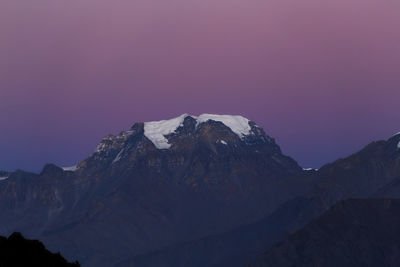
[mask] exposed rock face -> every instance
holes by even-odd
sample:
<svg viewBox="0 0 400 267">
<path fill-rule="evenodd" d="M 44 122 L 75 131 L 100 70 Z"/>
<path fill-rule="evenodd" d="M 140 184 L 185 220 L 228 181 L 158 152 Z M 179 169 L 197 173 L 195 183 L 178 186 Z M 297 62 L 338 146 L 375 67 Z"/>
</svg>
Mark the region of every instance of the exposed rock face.
<svg viewBox="0 0 400 267">
<path fill-rule="evenodd" d="M 19 171 L 11 174 L 9 178 L 0 182 L 0 233 L 6 234 L 17 231 L 42 240 L 52 249 L 65 251 L 67 257 L 77 259 L 86 266 L 110 266 L 124 258 L 145 253 L 170 245 L 228 231 L 241 225 L 255 222 L 266 216 L 287 200 L 308 190 L 311 183 L 303 177 L 309 176 L 292 159 L 282 154 L 278 145 L 253 122 L 248 122 L 248 129 L 240 134 L 241 119 L 238 128 L 230 128 L 223 121 L 203 120 L 199 124 L 199 117 L 184 116 L 177 128 L 165 137 L 169 145 L 167 149 L 161 149 L 145 135 L 145 124 L 139 123 L 117 136 L 109 136 L 102 140 L 93 155 L 78 164 L 76 168 L 63 169 L 53 165 L 46 165 L 40 175 Z"/>
<path fill-rule="evenodd" d="M 400 199 L 360 199 L 342 201 L 338 203 L 321 216 L 262 255 L 253 264 L 247 265 L 253 267 L 274 266 L 287 267 L 295 266 L 302 267 L 321 266 L 332 267 L 341 266 L 345 267 L 349 266 L 400 266 Z"/>
<path fill-rule="evenodd" d="M 77 262 L 73 263 L 69 263 L 58 253 L 54 254 L 47 250 L 41 242 L 36 240 L 28 240 L 23 237 L 20 233 L 14 233 L 8 238 L 0 237 L 0 266 L 9 267 L 34 266 L 49 267 L 78 267 L 81 265 Z"/>
</svg>

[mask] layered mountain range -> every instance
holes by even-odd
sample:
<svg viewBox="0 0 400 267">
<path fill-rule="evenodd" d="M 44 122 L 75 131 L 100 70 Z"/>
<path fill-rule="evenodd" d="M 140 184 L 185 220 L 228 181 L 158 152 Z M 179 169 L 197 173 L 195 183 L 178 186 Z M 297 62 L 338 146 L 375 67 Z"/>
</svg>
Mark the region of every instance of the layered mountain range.
<svg viewBox="0 0 400 267">
<path fill-rule="evenodd" d="M 91 156 L 81 162 L 76 166 L 64 169 L 51 164 L 46 165 L 40 175 L 18 171 L 10 174 L 0 184 L 1 234 L 19 231 L 30 237 L 40 238 L 50 248 L 60 250 L 69 258 L 78 260 L 85 266 L 110 266 L 124 258 L 142 254 L 173 244 L 192 240 L 212 234 L 218 234 L 261 219 L 293 196 L 302 194 L 308 186 L 304 181 L 309 179 L 294 160 L 282 154 L 279 146 L 254 123 L 240 116 L 203 115 L 198 117 L 183 115 L 172 120 L 135 124 L 132 128 L 117 135 L 104 138 Z"/>
<path fill-rule="evenodd" d="M 251 267 L 277 266 L 284 267 L 295 266 L 299 267 L 316 266 L 334 267 L 339 266 L 343 267 L 360 266 L 400 266 L 400 199 L 350 199 L 339 202 L 322 215 L 283 241 L 274 246 L 267 252 L 259 256 L 255 262 L 246 266 Z"/>
<path fill-rule="evenodd" d="M 318 170 L 304 170 L 291 158 L 283 154 L 273 138 L 269 137 L 256 123 L 240 116 L 217 115 L 205 114 L 198 116 L 184 115 L 170 120 L 134 124 L 132 128 L 117 135 L 109 135 L 101 141 L 93 154 L 73 167 L 62 168 L 52 164 L 46 165 L 40 174 L 17 171 L 12 173 L 0 172 L 0 234 L 6 235 L 18 231 L 31 238 L 39 238 L 52 250 L 61 251 L 68 259 L 77 260 L 84 266 L 240 266 L 250 263 L 276 243 L 302 227 L 327 210 L 338 201 L 349 198 L 394 197 L 400 194 L 400 135 L 395 135 L 387 141 L 374 142 L 356 154 L 327 165 Z"/>
</svg>

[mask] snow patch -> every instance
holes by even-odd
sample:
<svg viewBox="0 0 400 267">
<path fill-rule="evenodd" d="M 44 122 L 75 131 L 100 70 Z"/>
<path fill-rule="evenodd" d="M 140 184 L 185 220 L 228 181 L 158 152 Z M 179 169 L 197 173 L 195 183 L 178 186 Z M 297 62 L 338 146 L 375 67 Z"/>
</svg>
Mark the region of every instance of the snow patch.
<svg viewBox="0 0 400 267">
<path fill-rule="evenodd" d="M 203 114 L 199 116 L 193 116 L 188 114 L 184 114 L 178 117 L 168 120 L 157 121 L 147 122 L 144 123 L 144 135 L 159 149 L 169 149 L 171 146 L 165 136 L 173 133 L 181 126 L 183 126 L 183 123 L 186 117 L 190 117 L 194 118 L 197 122 L 197 126 L 210 120 L 217 121 L 222 123 L 228 127 L 236 134 L 241 138 L 251 133 L 251 127 L 249 124 L 249 120 L 241 116 L 223 115 L 207 114 Z"/>
<path fill-rule="evenodd" d="M 77 170 L 78 169 L 77 165 L 73 165 L 75 166 L 67 167 L 63 167 L 61 168 L 65 171 L 72 171 L 73 172 Z"/>
<path fill-rule="evenodd" d="M 312 168 L 303 168 L 304 171 L 318 171 L 318 169 Z"/>
<path fill-rule="evenodd" d="M 5 180 L 9 178 L 9 176 L 2 176 L 1 178 L 0 176 L 0 181 Z"/>
<path fill-rule="evenodd" d="M 117 155 L 113 161 L 112 163 L 115 163 L 119 161 L 122 157 L 123 151 L 124 153 L 124 147 Z"/>
<path fill-rule="evenodd" d="M 222 140 L 220 140 L 220 144 L 221 143 L 225 145 L 228 145 L 226 141 Z"/>
<path fill-rule="evenodd" d="M 206 122 L 210 120 L 221 122 L 228 127 L 241 138 L 251 133 L 251 128 L 249 124 L 249 120 L 241 116 L 225 115 L 205 114 L 203 114 L 196 118 L 197 120 L 197 124 L 200 124 Z"/>
<path fill-rule="evenodd" d="M 182 125 L 185 118 L 189 116 L 188 114 L 184 114 L 174 119 L 167 120 L 148 122 L 144 123 L 144 135 L 159 149 L 169 149 L 171 146 L 165 136 L 174 133 L 178 127 Z"/>
</svg>

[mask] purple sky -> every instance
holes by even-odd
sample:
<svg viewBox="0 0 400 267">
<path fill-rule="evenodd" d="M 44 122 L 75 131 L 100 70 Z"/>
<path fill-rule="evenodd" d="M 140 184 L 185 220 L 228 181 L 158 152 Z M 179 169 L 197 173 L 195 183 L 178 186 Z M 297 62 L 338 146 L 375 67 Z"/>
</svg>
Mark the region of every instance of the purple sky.
<svg viewBox="0 0 400 267">
<path fill-rule="evenodd" d="M 52 162 L 61 165 L 72 165 L 89 155 L 103 136 L 129 128 L 135 122 L 170 118 L 185 113 L 199 114 L 204 113 L 241 114 L 255 121 L 277 140 L 285 153 L 293 157 L 304 167 L 319 167 L 323 164 L 356 151 L 372 140 L 385 139 L 400 130 L 400 1 L 394 0 L 188 0 L 1 0 L 0 8 L 0 169 L 13 170 L 17 168 L 39 171 L 45 163 Z"/>
</svg>

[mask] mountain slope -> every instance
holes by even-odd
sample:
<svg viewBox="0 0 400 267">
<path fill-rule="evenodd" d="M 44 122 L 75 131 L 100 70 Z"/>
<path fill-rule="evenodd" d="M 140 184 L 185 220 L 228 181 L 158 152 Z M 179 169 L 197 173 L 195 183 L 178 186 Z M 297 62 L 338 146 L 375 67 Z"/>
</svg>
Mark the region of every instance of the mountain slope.
<svg viewBox="0 0 400 267">
<path fill-rule="evenodd" d="M 379 194 L 380 197 L 390 197 L 396 193 L 400 195 L 399 187 L 394 186 L 400 183 L 400 151 L 398 147 L 400 140 L 400 135 L 396 135 L 388 140 L 371 143 L 359 152 L 322 167 L 318 172 L 309 172 L 310 179 L 314 184 L 313 188 L 303 195 L 288 201 L 271 214 L 259 221 L 227 232 L 172 246 L 150 253 L 131 258 L 129 263 L 135 263 L 141 266 L 241 266 L 254 260 L 255 256 L 264 252 L 273 244 L 303 226 L 314 218 L 321 214 L 337 202 L 343 199 L 358 197 L 365 198 Z M 388 194 L 390 188 L 391 195 Z"/>
<path fill-rule="evenodd" d="M 155 251 L 123 260 L 117 265 L 118 267 L 131 266 L 151 267 L 184 266 L 200 267 L 205 266 L 242 266 L 254 260 L 256 256 L 264 252 L 266 248 L 281 240 L 291 233 L 292 229 L 296 229 L 308 222 L 309 217 L 315 217 L 315 214 L 309 214 L 309 212 L 315 212 L 314 203 L 310 200 L 302 198 L 297 198 L 287 204 L 282 205 L 279 209 L 260 221 L 250 224 L 241 226 L 233 230 L 191 241 L 174 245 Z"/>
<path fill-rule="evenodd" d="M 339 160 L 320 169 L 318 173 L 318 181 L 312 190 L 307 194 L 300 198 L 304 201 L 308 201 L 312 202 L 299 213 L 310 214 L 299 218 L 293 218 L 294 221 L 305 222 L 310 221 L 318 215 L 327 210 L 338 201 L 350 198 L 368 198 L 372 197 L 389 198 L 400 195 L 400 189 L 397 185 L 400 181 L 400 135 L 398 134 L 385 141 L 373 142 L 359 152 L 354 154 L 347 158 Z M 283 223 L 290 228 L 292 233 L 299 228 L 300 224 L 295 227 L 290 226 L 294 223 Z M 295 201 L 290 201 L 283 206 L 288 209 L 296 205 Z M 269 246 L 264 249 L 267 250 Z"/>
<path fill-rule="evenodd" d="M 254 264 L 247 265 L 250 267 L 275 266 L 287 267 L 292 266 L 344 266 L 400 266 L 400 199 L 354 199 L 339 202 L 321 216 L 294 234 L 259 257 Z"/>
<path fill-rule="evenodd" d="M 255 222 L 268 215 L 281 204 L 294 196 L 302 194 L 311 187 L 312 180 L 303 178 L 307 175 L 294 160 L 282 154 L 278 145 L 253 122 L 239 116 L 202 115 L 197 118 L 186 114 L 172 120 L 146 123 L 137 123 L 129 130 L 118 135 L 105 137 L 97 148 L 94 154 L 73 168 L 62 168 L 48 164 L 39 175 L 20 171 L 10 174 L 8 179 L 0 181 L 0 221 L 0 233 L 22 232 L 30 237 L 40 238 L 53 250 L 63 250 L 68 258 L 76 258 L 86 266 L 111 266 L 122 259 L 156 250 L 166 246 L 228 231 L 239 226 Z"/>
</svg>

